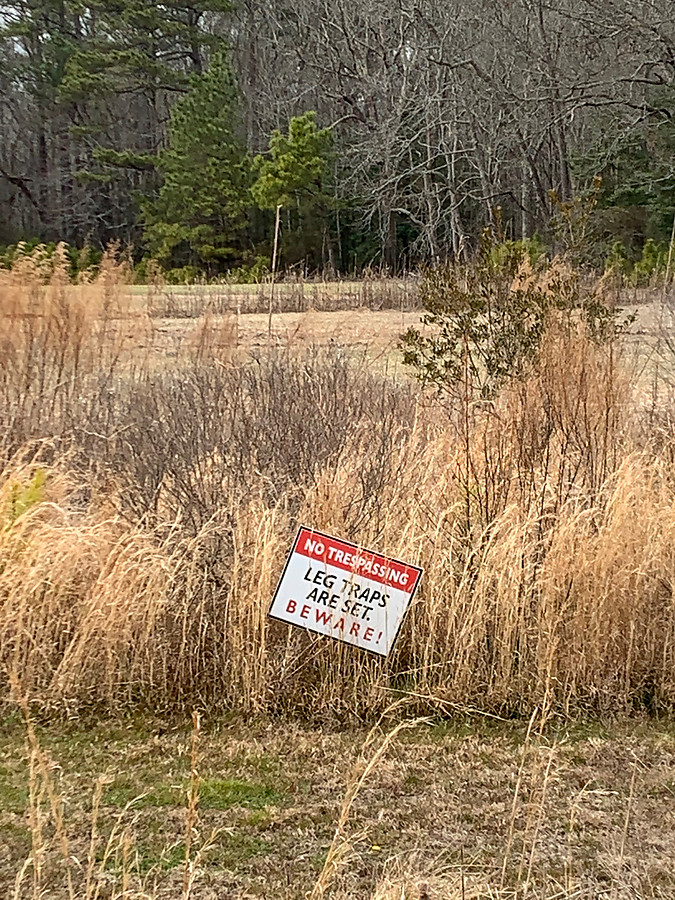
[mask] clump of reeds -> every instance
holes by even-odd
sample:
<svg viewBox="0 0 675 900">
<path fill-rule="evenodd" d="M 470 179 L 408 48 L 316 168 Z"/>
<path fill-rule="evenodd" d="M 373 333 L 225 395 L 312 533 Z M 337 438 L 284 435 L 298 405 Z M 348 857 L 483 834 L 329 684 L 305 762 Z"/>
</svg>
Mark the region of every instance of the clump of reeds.
<svg viewBox="0 0 675 900">
<path fill-rule="evenodd" d="M 81 509 L 81 496 L 56 473 L 38 466 L 21 466 L 5 473 L 0 488 L 0 656 L 4 668 L 32 700 L 39 699 L 45 706 L 74 697 L 89 697 L 95 702 L 116 702 L 124 693 L 131 702 L 146 679 L 156 680 L 163 664 L 151 648 L 151 637 L 167 603 L 172 569 L 166 553 L 147 535 L 116 516 Z"/>
</svg>

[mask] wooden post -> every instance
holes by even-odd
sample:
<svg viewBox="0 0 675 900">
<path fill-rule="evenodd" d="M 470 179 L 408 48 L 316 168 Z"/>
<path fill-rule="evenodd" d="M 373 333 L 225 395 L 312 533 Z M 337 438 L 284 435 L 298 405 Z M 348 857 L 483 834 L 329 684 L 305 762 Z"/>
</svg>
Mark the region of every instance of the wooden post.
<svg viewBox="0 0 675 900">
<path fill-rule="evenodd" d="M 271 273 L 271 286 L 269 302 L 268 333 L 268 341 L 271 341 L 272 321 L 274 301 L 276 266 L 277 262 L 278 240 L 280 221 L 280 212 L 282 207 L 279 203 L 276 208 L 276 213 L 274 237 Z"/>
</svg>

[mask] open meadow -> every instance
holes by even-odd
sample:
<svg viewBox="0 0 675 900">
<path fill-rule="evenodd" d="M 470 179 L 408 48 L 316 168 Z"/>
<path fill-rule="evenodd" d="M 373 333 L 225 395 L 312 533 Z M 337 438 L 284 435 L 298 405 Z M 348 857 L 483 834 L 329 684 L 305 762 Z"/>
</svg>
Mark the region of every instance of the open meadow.
<svg viewBox="0 0 675 900">
<path fill-rule="evenodd" d="M 127 267 L 108 254 L 95 274 L 71 285 L 56 255 L 49 261 L 27 256 L 0 273 L 0 890 L 12 898 L 205 898 L 244 897 L 513 898 L 675 898 L 675 743 L 671 718 L 675 701 L 675 424 L 672 413 L 675 342 L 670 298 L 659 291 L 615 295 L 638 314 L 627 333 L 596 341 L 573 316 L 550 314 L 535 357 L 490 395 L 472 396 L 468 380 L 440 391 L 422 387 L 402 358 L 399 336 L 421 319 L 416 280 L 278 286 L 270 319 L 268 286 L 130 287 Z M 266 610 L 300 522 L 425 568 L 422 582 L 392 655 L 382 659 L 268 619 Z"/>
</svg>

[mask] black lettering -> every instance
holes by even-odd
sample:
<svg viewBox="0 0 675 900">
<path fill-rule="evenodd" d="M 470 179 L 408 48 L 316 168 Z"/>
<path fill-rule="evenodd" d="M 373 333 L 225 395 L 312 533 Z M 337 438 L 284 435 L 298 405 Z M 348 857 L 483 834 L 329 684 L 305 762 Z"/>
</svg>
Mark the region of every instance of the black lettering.
<svg viewBox="0 0 675 900">
<path fill-rule="evenodd" d="M 373 608 L 374 607 L 365 606 L 361 618 L 367 621 L 370 621 L 370 612 L 372 612 Z"/>
<path fill-rule="evenodd" d="M 337 608 L 337 604 L 341 596 L 337 594 L 333 594 L 330 598 L 330 599 L 327 605 L 332 609 L 334 610 Z"/>
<path fill-rule="evenodd" d="M 309 565 L 307 571 L 304 576 L 303 575 L 305 581 L 311 581 L 311 577 L 312 569 L 311 565 Z"/>
<path fill-rule="evenodd" d="M 318 588 L 314 587 L 310 592 L 308 596 L 307 594 L 306 600 L 313 600 L 315 603 L 317 600 L 317 596 Z"/>
<path fill-rule="evenodd" d="M 330 592 L 326 590 L 322 590 L 318 597 L 316 601 L 317 603 L 322 602 L 325 606 L 327 601 L 330 595 Z"/>
</svg>

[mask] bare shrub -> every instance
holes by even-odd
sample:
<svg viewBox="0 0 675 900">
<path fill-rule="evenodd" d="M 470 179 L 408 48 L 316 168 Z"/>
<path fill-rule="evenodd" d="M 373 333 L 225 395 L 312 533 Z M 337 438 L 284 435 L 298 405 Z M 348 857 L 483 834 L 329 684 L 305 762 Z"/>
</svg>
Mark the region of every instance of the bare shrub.
<svg viewBox="0 0 675 900">
<path fill-rule="evenodd" d="M 364 504 L 381 490 L 389 449 L 409 431 L 415 416 L 415 400 L 410 387 L 390 385 L 368 371 L 365 365 L 350 362 L 339 350 L 312 350 L 301 358 L 287 353 L 272 353 L 238 365 L 196 364 L 186 369 L 165 372 L 125 387 L 108 397 L 108 408 L 99 407 L 99 418 L 89 423 L 89 435 L 81 435 L 89 453 L 104 461 L 112 476 L 117 479 L 124 502 L 140 517 L 149 513 L 168 519 L 178 517 L 194 531 L 241 496 L 261 495 L 269 504 L 281 504 L 296 512 L 305 492 L 323 468 L 357 452 L 363 460 L 358 472 L 363 485 L 360 495 Z"/>
</svg>

